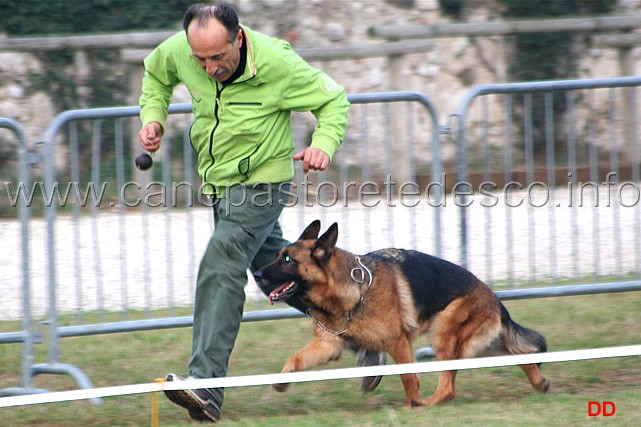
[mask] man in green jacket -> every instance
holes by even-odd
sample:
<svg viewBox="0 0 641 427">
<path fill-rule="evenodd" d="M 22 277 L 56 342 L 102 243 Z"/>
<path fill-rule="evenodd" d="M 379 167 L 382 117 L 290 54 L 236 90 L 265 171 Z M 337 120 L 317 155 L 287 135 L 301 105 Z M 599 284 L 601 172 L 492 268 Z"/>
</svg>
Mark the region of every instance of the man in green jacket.
<svg viewBox="0 0 641 427">
<path fill-rule="evenodd" d="M 161 43 L 145 60 L 145 74 L 142 84 L 140 141 L 145 150 L 153 152 L 159 148 L 173 88 L 182 82 L 191 94 L 194 119 L 190 132 L 191 143 L 198 155 L 198 170 L 204 189 L 214 201 L 215 229 L 199 266 L 194 311 L 192 354 L 189 364 L 189 377 L 194 378 L 216 378 L 226 376 L 229 358 L 241 323 L 247 267 L 254 271 L 275 259 L 278 251 L 289 242 L 283 238 L 278 218 L 291 193 L 284 188 L 294 175 L 293 160 L 302 160 L 304 172 L 326 169 L 344 136 L 350 106 L 343 88 L 322 72 L 306 63 L 287 43 L 239 25 L 237 14 L 229 4 L 222 2 L 212 5 L 193 5 L 186 12 L 183 23 L 184 30 Z M 165 391 L 169 399 L 188 410 L 192 418 L 201 421 L 218 421 L 223 400 L 223 389 Z M 290 123 L 292 111 L 310 111 L 318 119 L 310 146 L 294 155 L 294 140 Z M 359 365 L 370 365 L 384 362 L 382 354 L 359 351 Z M 378 384 L 380 377 L 363 378 L 361 389 L 371 392 Z M 176 374 L 168 374 L 167 381 L 181 381 Z M 299 300 L 291 304 L 303 312 L 305 308 Z M 262 289 L 268 294 L 272 289 Z"/>
</svg>

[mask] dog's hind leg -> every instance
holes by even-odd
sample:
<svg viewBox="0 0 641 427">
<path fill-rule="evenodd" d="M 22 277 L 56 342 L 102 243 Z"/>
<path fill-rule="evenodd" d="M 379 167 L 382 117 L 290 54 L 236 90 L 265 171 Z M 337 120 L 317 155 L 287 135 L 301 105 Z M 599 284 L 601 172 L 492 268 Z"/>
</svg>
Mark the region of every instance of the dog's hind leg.
<svg viewBox="0 0 641 427">
<path fill-rule="evenodd" d="M 453 301 L 441 312 L 435 317 L 431 331 L 433 347 L 438 360 L 452 360 L 476 356 L 500 333 L 500 321 L 496 299 L 489 289 L 483 286 L 477 288 L 469 294 Z M 434 393 L 423 402 L 428 405 L 434 405 L 453 399 L 456 395 L 455 380 L 457 371 L 445 371 L 440 373 L 438 385 Z"/>
<path fill-rule="evenodd" d="M 457 371 L 445 371 L 439 373 L 439 379 L 437 388 L 433 394 L 422 402 L 424 405 L 436 405 L 445 402 L 454 398 L 456 394 L 455 385 L 455 380 Z"/>
<path fill-rule="evenodd" d="M 528 364 L 524 365 L 519 365 L 525 372 L 530 383 L 535 390 L 545 393 L 549 390 L 550 384 L 549 382 L 541 373 L 539 365 L 535 364 Z"/>
<path fill-rule="evenodd" d="M 503 329 L 501 337 L 505 348 L 508 354 L 521 354 L 542 353 L 547 351 L 547 344 L 543 335 L 536 331 L 522 326 L 512 320 L 506 307 L 500 304 Z M 548 380 L 543 377 L 538 364 L 528 364 L 520 366 L 526 374 L 530 383 L 534 389 L 544 393 L 548 391 L 550 384 Z"/>
<path fill-rule="evenodd" d="M 397 364 L 408 363 L 414 363 L 414 354 L 408 335 L 404 334 L 388 346 L 388 352 Z M 406 393 L 406 399 L 404 405 L 406 407 L 422 406 L 422 405 L 419 393 L 419 381 L 416 374 L 403 374 L 400 375 L 402 383 Z"/>
</svg>

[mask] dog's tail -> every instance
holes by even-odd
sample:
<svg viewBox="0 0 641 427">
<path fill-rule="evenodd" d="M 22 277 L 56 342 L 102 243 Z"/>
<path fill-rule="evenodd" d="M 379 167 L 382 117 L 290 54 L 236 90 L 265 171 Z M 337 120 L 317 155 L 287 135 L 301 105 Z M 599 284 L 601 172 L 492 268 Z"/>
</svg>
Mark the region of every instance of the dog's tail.
<svg viewBox="0 0 641 427">
<path fill-rule="evenodd" d="M 503 339 L 505 347 L 510 354 L 526 354 L 543 352 L 547 352 L 547 346 L 545 338 L 539 333 L 533 330 L 520 325 L 512 320 L 506 308 L 500 302 L 501 312 L 501 318 L 503 329 Z"/>
</svg>

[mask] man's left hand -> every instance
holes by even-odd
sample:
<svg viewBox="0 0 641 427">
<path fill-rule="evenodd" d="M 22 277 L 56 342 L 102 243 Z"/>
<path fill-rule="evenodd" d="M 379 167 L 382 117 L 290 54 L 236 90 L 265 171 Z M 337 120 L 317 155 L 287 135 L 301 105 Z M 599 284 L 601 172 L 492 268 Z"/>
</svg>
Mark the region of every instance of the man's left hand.
<svg viewBox="0 0 641 427">
<path fill-rule="evenodd" d="M 296 160 L 302 160 L 303 162 L 304 173 L 306 173 L 310 170 L 314 170 L 321 171 L 326 170 L 330 163 L 330 159 L 328 155 L 321 150 L 317 148 L 308 147 L 301 152 L 294 154 L 293 159 Z"/>
</svg>

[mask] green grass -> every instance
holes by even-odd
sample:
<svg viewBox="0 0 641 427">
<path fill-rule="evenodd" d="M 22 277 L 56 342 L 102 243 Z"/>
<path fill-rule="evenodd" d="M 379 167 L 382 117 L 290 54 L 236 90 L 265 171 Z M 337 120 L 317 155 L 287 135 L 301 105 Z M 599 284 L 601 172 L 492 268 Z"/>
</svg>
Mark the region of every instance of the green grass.
<svg viewBox="0 0 641 427">
<path fill-rule="evenodd" d="M 227 389 L 222 424 L 228 426 L 397 426 L 432 425 L 455 426 L 467 425 L 515 426 L 641 425 L 641 357 L 629 357 L 548 364 L 543 366 L 544 375 L 551 381 L 551 389 L 547 395 L 537 394 L 529 385 L 522 370 L 514 367 L 461 371 L 457 378 L 457 398 L 439 407 L 403 409 L 404 393 L 398 376 L 386 377 L 374 393 L 365 395 L 358 391 L 358 379 L 293 384 L 287 393 L 281 394 L 266 386 Z M 515 320 L 545 334 L 551 351 L 640 344 L 641 316 L 641 292 L 616 294 L 512 301 L 505 303 Z M 175 329 L 61 339 L 60 361 L 77 365 L 87 373 L 97 387 L 149 382 L 170 372 L 184 373 L 190 350 L 191 329 Z M 106 398 L 103 405 L 92 405 L 86 402 L 69 402 L 0 409 L 3 426 L 149 426 L 151 394 Z M 277 372 L 288 355 L 306 343 L 310 338 L 311 322 L 308 318 L 243 324 L 230 364 L 230 375 L 245 375 Z M 19 379 L 20 344 L 5 344 L 0 347 L 0 388 L 17 386 Z M 185 412 L 160 396 L 160 426 L 192 426 Z M 75 389 L 73 381 L 67 376 L 41 375 L 34 378 L 34 386 L 57 390 Z M 611 418 L 590 419 L 587 415 L 587 405 L 590 400 L 615 402 L 617 411 Z M 421 374 L 422 394 L 427 397 L 434 389 L 439 374 Z M 352 367 L 356 363 L 354 355 L 347 351 L 340 362 L 330 364 L 327 368 Z M 40 343 L 36 348 L 36 362 L 46 361 L 46 346 Z M 16 323 L 0 323 L 0 330 L 16 330 Z M 248 309 L 265 308 L 261 304 Z M 428 343 L 419 339 L 418 346 Z"/>
</svg>

